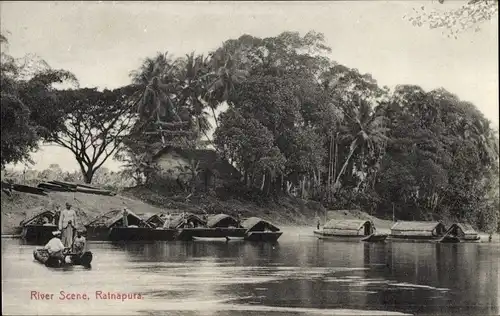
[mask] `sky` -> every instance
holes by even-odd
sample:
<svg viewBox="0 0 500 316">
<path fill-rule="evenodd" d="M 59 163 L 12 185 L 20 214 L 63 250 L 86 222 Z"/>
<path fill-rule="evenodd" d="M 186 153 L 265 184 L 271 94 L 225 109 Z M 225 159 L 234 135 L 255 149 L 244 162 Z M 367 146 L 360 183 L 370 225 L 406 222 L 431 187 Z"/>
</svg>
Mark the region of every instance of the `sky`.
<svg viewBox="0 0 500 316">
<path fill-rule="evenodd" d="M 275 36 L 284 31 L 297 31 L 302 35 L 311 30 L 323 33 L 327 44 L 332 48 L 330 57 L 337 62 L 373 75 L 380 85 L 415 84 L 429 90 L 442 87 L 477 106 L 498 130 L 499 125 L 498 66 L 498 18 L 482 24 L 479 32 L 470 31 L 460 34 L 459 39 L 449 38 L 437 29 L 431 30 L 425 27 L 415 27 L 402 17 L 412 13 L 412 9 L 424 6 L 428 9 L 447 10 L 462 5 L 466 1 L 446 1 L 443 5 L 434 0 L 420 1 L 406 1 L 254 2 L 93 2 L 89 1 L 73 2 L 0 2 L 0 24 L 2 33 L 7 33 L 9 44 L 8 53 L 16 57 L 31 53 L 40 56 L 53 68 L 69 70 L 77 76 L 81 87 L 115 88 L 130 83 L 129 73 L 140 66 L 143 59 L 165 51 L 179 57 L 191 52 L 206 53 L 220 46 L 225 40 L 237 38 L 244 34 L 260 37 Z M 69 150 L 52 145 L 43 147 L 31 157 L 35 163 L 31 168 L 42 170 L 55 163 L 65 170 L 79 170 L 78 165 Z M 111 170 L 119 170 L 119 162 L 110 160 L 103 165 Z M 15 168 L 25 168 L 22 164 Z"/>
</svg>

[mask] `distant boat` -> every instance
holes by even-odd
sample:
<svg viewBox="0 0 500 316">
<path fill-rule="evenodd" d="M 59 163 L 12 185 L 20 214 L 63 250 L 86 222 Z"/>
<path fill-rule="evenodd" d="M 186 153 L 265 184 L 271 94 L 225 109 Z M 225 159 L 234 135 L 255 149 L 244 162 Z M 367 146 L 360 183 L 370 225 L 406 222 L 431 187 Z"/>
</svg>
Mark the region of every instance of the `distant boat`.
<svg viewBox="0 0 500 316">
<path fill-rule="evenodd" d="M 352 241 L 383 242 L 387 238 L 387 234 L 375 234 L 376 230 L 373 222 L 369 220 L 339 220 L 331 219 L 320 229 L 315 230 L 314 233 L 318 238 L 341 241 Z"/>
<path fill-rule="evenodd" d="M 242 222 L 241 226 L 246 229 L 244 239 L 248 241 L 273 242 L 276 242 L 283 233 L 278 227 L 267 221 L 257 217 L 250 217 Z"/>
<path fill-rule="evenodd" d="M 242 227 L 237 219 L 227 214 L 219 214 L 210 216 L 205 224 L 202 218 L 200 218 L 193 214 L 192 213 L 190 219 L 186 217 L 185 222 L 189 224 L 190 221 L 194 224 L 181 226 L 177 239 L 182 240 L 191 240 L 195 239 L 200 240 L 206 239 L 209 240 L 215 238 L 223 238 L 227 239 L 232 238 L 243 238 L 245 235 L 246 229 Z M 189 227 L 194 226 L 196 227 Z"/>
<path fill-rule="evenodd" d="M 461 242 L 480 242 L 480 237 L 478 234 L 470 224 L 460 223 L 453 223 L 450 227 L 445 234 L 445 236 L 441 242 L 445 242 L 451 239 L 457 239 Z"/>
<path fill-rule="evenodd" d="M 387 240 L 392 241 L 424 242 L 459 242 L 458 238 L 453 238 L 443 239 L 446 234 L 446 228 L 444 224 L 437 221 L 433 222 L 413 221 L 397 221 L 391 228 L 391 232 Z"/>
</svg>

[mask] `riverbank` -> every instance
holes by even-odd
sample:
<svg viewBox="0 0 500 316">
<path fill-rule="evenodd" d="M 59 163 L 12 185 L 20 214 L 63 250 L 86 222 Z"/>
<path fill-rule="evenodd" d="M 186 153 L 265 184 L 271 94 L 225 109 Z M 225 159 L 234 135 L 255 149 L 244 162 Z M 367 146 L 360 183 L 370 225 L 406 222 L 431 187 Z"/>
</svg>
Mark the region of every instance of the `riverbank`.
<svg viewBox="0 0 500 316">
<path fill-rule="evenodd" d="M 119 209 L 126 207 L 139 216 L 146 218 L 160 212 L 169 212 L 174 213 L 184 211 L 198 213 L 205 211 L 209 213 L 222 213 L 244 217 L 257 216 L 273 222 L 277 225 L 292 226 L 315 226 L 315 219 L 318 215 L 323 221 L 327 211 L 320 203 L 287 197 L 260 205 L 251 202 L 234 199 L 221 200 L 213 196 L 201 195 L 187 197 L 183 196 L 171 197 L 149 191 L 143 188 L 132 188 L 121 192 L 114 196 L 95 195 L 76 192 L 51 192 L 44 196 L 15 192 L 10 196 L 2 192 L 1 205 L 1 214 L 2 218 L 1 235 L 10 235 L 15 233 L 15 228 L 19 226 L 20 222 L 46 210 L 53 210 L 57 204 L 63 206 L 66 202 L 70 202 L 76 211 L 79 218 L 85 223 L 99 215 L 114 209 Z M 328 218 L 345 219 L 371 219 L 379 229 L 387 229 L 391 227 L 392 221 L 382 220 L 359 211 L 328 211 Z"/>
</svg>

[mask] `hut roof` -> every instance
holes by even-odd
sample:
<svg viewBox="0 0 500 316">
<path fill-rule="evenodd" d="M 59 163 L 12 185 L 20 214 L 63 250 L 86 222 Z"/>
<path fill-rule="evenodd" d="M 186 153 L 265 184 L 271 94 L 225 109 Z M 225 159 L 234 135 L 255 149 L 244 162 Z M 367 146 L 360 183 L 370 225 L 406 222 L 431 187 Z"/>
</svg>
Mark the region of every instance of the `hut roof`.
<svg viewBox="0 0 500 316">
<path fill-rule="evenodd" d="M 478 234 L 470 224 L 462 223 L 454 223 L 449 229 L 449 230 L 455 228 L 453 227 L 458 227 L 462 230 L 465 235 L 476 235 Z"/>
<path fill-rule="evenodd" d="M 165 220 L 162 218 L 163 214 L 162 213 L 158 213 L 153 215 L 146 220 L 147 223 L 155 223 L 153 222 L 161 223 L 163 224 Z"/>
<path fill-rule="evenodd" d="M 241 222 L 241 226 L 249 231 L 252 230 L 263 231 L 267 229 L 268 229 L 274 232 L 281 230 L 276 226 L 269 222 L 258 217 L 251 217 Z"/>
<path fill-rule="evenodd" d="M 55 212 L 51 211 L 43 211 L 32 216 L 31 218 L 21 221 L 20 226 L 22 226 L 32 224 L 40 218 L 44 216 L 50 216 L 50 218 L 54 217 L 55 216 Z"/>
<path fill-rule="evenodd" d="M 429 222 L 409 221 L 397 221 L 391 228 L 391 232 L 392 230 L 401 231 L 421 231 L 432 232 L 437 226 L 441 225 L 445 226 L 440 222 Z"/>
<path fill-rule="evenodd" d="M 189 149 L 181 148 L 173 146 L 167 146 L 159 151 L 154 155 L 153 160 L 157 160 L 158 159 L 165 154 L 175 152 L 182 157 L 186 159 L 192 159 L 199 162 L 198 168 L 205 170 L 216 170 L 220 176 L 228 178 L 240 178 L 241 176 L 238 170 L 227 161 L 223 159 L 219 156 L 215 150 L 211 149 Z"/>
<path fill-rule="evenodd" d="M 238 225 L 239 227 L 239 223 L 238 220 L 231 216 L 226 214 L 218 214 L 216 215 L 210 216 L 207 221 L 207 226 L 211 228 L 216 227 L 222 222 L 228 222 L 234 225 Z"/>
<path fill-rule="evenodd" d="M 105 226 L 107 221 L 117 216 L 117 214 L 121 214 L 121 210 L 116 210 L 116 209 L 107 212 L 98 216 L 89 222 L 86 226 Z"/>
<path fill-rule="evenodd" d="M 120 220 L 123 219 L 123 214 L 121 210 L 119 210 L 117 214 L 106 221 L 105 224 L 106 227 L 110 227 L 111 226 Z M 145 222 L 138 216 L 134 213 L 132 211 L 128 210 L 128 213 L 127 218 L 133 217 L 131 218 L 139 223 L 144 222 L 144 224 L 145 224 L 149 226 L 150 225 Z"/>
<path fill-rule="evenodd" d="M 330 220 L 324 225 L 324 229 L 346 230 L 353 230 L 357 231 L 363 227 L 367 222 L 373 226 L 374 226 L 372 222 L 368 220 Z"/>
</svg>

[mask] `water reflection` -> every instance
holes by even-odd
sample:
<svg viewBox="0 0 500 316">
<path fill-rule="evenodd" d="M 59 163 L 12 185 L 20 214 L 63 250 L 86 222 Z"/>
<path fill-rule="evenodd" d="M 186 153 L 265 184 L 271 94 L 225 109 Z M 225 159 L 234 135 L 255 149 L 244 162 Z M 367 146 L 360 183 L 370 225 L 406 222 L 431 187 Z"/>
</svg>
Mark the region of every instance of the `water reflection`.
<svg viewBox="0 0 500 316">
<path fill-rule="evenodd" d="M 94 256 L 93 269 L 89 271 L 76 268 L 67 271 L 51 270 L 34 262 L 31 254 L 33 246 L 20 245 L 16 240 L 2 240 L 2 280 L 4 291 L 4 313 L 17 314 L 66 314 L 70 313 L 117 314 L 145 313 L 171 315 L 265 315 L 356 314 L 373 314 L 377 311 L 419 314 L 445 314 L 498 315 L 498 267 L 499 251 L 497 245 L 485 244 L 453 244 L 393 243 L 381 244 L 328 242 L 306 237 L 299 231 L 297 235 L 285 234 L 277 244 L 248 243 L 239 241 L 221 242 L 170 242 L 119 244 L 100 243 L 91 245 Z M 144 300 L 126 301 L 111 301 L 45 302 L 29 300 L 30 290 L 40 290 L 57 293 L 62 289 L 92 293 L 96 290 L 134 292 L 144 294 Z"/>
</svg>

